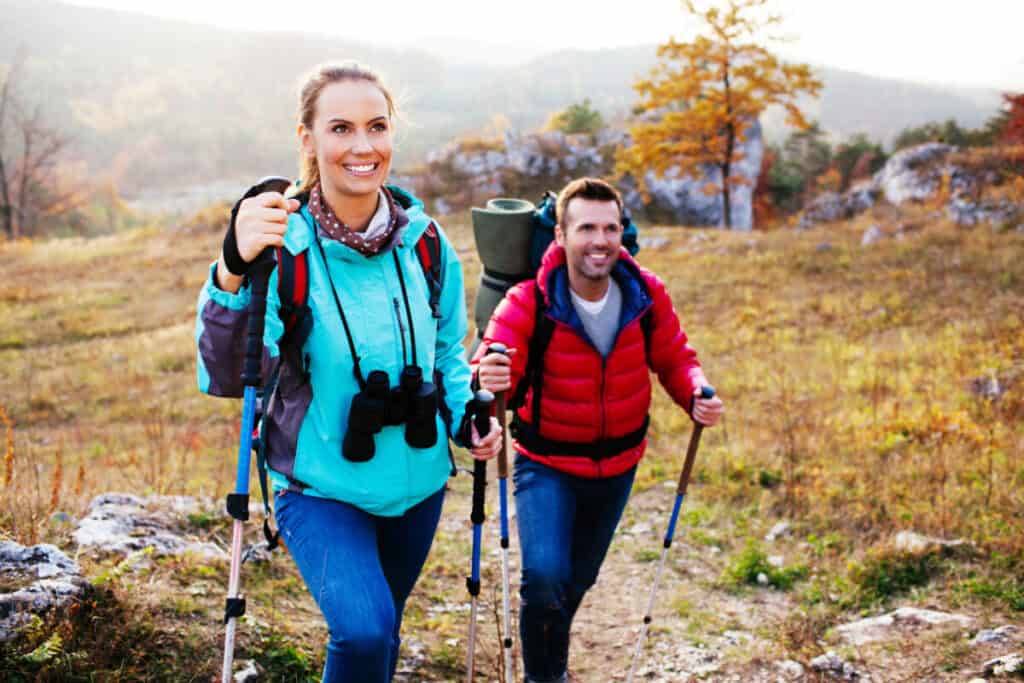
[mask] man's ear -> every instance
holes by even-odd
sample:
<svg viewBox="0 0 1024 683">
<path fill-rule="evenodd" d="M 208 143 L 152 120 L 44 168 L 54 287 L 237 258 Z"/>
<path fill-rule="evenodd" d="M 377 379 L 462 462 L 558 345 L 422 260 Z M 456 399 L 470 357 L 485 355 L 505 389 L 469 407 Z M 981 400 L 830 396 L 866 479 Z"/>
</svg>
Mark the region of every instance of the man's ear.
<svg viewBox="0 0 1024 683">
<path fill-rule="evenodd" d="M 555 240 L 558 245 L 564 247 L 565 233 L 560 223 L 555 225 L 554 232 Z"/>
</svg>

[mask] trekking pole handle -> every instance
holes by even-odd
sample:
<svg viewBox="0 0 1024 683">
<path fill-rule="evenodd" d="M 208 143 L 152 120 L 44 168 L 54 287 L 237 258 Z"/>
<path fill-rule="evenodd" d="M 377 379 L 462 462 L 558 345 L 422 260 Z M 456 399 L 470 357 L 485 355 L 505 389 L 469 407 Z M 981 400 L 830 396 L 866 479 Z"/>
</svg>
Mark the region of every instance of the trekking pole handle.
<svg viewBox="0 0 1024 683">
<path fill-rule="evenodd" d="M 496 414 L 501 432 L 502 443 L 498 461 L 498 475 L 499 479 L 507 479 L 508 473 L 508 464 L 506 454 L 506 409 L 507 391 L 501 391 L 496 394 Z M 508 352 L 506 345 L 501 343 L 493 343 L 488 346 L 487 355 L 494 353 L 501 354 L 507 356 Z"/>
<path fill-rule="evenodd" d="M 684 496 L 686 492 L 694 463 L 704 425 L 695 420 L 693 430 L 688 448 L 683 470 L 680 476 L 677 488 L 677 495 Z M 709 399 L 715 397 L 715 389 L 709 385 L 702 385 L 700 398 L 705 399 Z"/>
<path fill-rule="evenodd" d="M 251 283 L 251 293 L 245 359 L 242 379 L 245 386 L 258 387 L 261 383 L 262 342 L 269 276 L 275 264 L 272 250 L 264 249 L 250 265 L 247 274 Z M 277 176 L 270 176 L 263 179 L 246 191 L 243 200 L 268 191 L 276 191 L 282 193 L 287 190 L 291 183 L 288 179 Z M 232 228 L 234 228 L 234 218 L 238 206 L 232 213 Z"/>
<path fill-rule="evenodd" d="M 475 524 L 481 524 L 484 519 L 484 506 L 486 482 L 487 461 L 474 459 L 472 504 L 471 521 Z M 473 408 L 474 412 L 473 419 L 473 424 L 476 429 L 478 436 L 484 437 L 489 433 L 490 419 L 490 408 L 494 400 L 494 395 L 488 390 L 479 390 L 475 393 Z"/>
</svg>

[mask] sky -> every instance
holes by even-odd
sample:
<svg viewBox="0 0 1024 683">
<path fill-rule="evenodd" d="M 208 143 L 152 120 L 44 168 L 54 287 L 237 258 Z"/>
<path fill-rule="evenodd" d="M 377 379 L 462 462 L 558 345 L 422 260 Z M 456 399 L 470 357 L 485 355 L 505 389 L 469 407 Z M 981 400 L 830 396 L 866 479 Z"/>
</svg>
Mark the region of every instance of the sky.
<svg viewBox="0 0 1024 683">
<path fill-rule="evenodd" d="M 362 42 L 399 47 L 424 47 L 462 61 L 477 60 L 491 64 L 514 64 L 556 49 L 587 49 L 661 43 L 671 36 L 684 40 L 693 35 L 695 20 L 684 13 L 681 0 L 518 0 L 514 3 L 491 0 L 304 0 L 300 2 L 177 0 L 71 0 L 72 4 L 108 7 L 242 30 L 327 33 Z M 1020 39 L 1024 18 L 1024 0 L 769 0 L 784 19 L 783 32 L 792 38 L 775 49 L 793 59 L 890 78 L 948 85 L 1024 90 L 1024 42 Z"/>
</svg>

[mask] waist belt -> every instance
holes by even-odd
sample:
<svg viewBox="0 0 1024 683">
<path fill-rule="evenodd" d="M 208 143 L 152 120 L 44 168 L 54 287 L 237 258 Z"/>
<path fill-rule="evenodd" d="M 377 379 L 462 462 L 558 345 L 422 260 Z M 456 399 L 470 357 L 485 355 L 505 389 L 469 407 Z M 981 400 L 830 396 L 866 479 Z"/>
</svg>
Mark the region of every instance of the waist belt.
<svg viewBox="0 0 1024 683">
<path fill-rule="evenodd" d="M 515 439 L 526 449 L 532 453 L 543 456 L 561 455 L 566 456 L 587 457 L 593 460 L 603 460 L 639 445 L 644 440 L 649 424 L 649 415 L 645 415 L 642 425 L 637 429 L 622 436 L 590 442 L 577 442 L 559 441 L 547 438 L 539 434 L 532 425 L 520 419 L 516 414 L 509 429 Z"/>
</svg>

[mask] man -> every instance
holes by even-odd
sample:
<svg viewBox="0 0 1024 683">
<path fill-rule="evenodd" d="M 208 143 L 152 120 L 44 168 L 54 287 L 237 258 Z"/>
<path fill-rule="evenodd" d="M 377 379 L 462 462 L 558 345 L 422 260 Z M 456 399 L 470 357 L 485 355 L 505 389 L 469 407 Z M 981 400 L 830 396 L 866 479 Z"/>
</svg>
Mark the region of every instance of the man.
<svg viewBox="0 0 1024 683">
<path fill-rule="evenodd" d="M 665 287 L 654 274 L 640 267 L 622 246 L 622 200 L 616 189 L 601 180 L 582 178 L 569 183 L 557 197 L 555 239 L 546 252 L 535 279 L 516 284 L 496 308 L 473 362 L 479 386 L 492 391 L 508 391 L 518 405 L 513 422 L 515 457 L 513 477 L 522 558 L 520 632 L 527 683 L 567 682 L 570 625 L 586 591 L 593 585 L 627 501 L 638 462 L 645 449 L 651 389 L 649 366 L 673 399 L 703 425 L 714 426 L 724 408 L 719 398 L 699 399 L 700 389 L 706 382 L 694 350 L 689 347 Z M 509 355 L 486 353 L 491 343 L 503 343 Z"/>
</svg>

